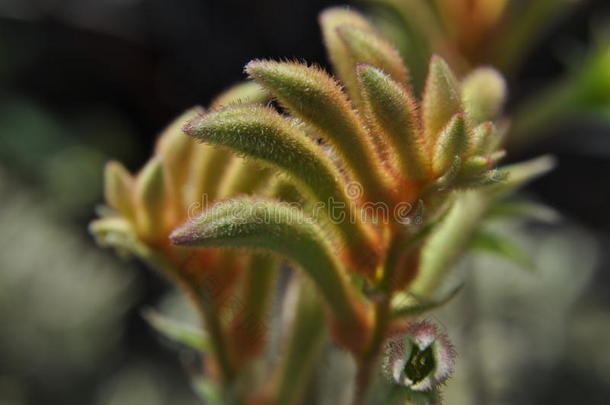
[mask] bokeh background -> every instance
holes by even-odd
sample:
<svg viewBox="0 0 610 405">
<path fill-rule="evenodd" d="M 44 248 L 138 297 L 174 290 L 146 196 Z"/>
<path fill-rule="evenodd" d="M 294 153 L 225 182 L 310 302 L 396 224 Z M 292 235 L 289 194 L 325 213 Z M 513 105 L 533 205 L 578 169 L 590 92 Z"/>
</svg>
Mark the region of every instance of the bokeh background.
<svg viewBox="0 0 610 405">
<path fill-rule="evenodd" d="M 171 119 L 190 106 L 207 103 L 216 94 L 243 77 L 242 66 L 253 58 L 297 58 L 327 66 L 316 17 L 324 7 L 349 1 L 221 0 L 0 0 L 0 405 L 92 404 L 99 405 L 198 404 L 187 379 L 193 355 L 162 340 L 144 321 L 140 312 L 151 305 L 182 313 L 181 303 L 162 279 L 136 262 L 120 260 L 112 252 L 96 247 L 86 228 L 101 200 L 103 163 L 115 158 L 135 172 L 148 157 L 157 134 Z M 458 369 L 446 392 L 448 404 L 607 404 L 610 393 L 610 107 L 602 115 L 584 116 L 548 130 L 547 136 L 509 156 L 511 161 L 551 152 L 560 162 L 555 171 L 527 187 L 526 196 L 548 206 L 544 220 L 489 224 L 515 238 L 531 254 L 533 266 L 528 271 L 485 254 L 468 257 L 461 265 L 470 281 L 460 299 L 433 317 L 453 338 L 460 354 Z M 570 48 L 588 49 L 593 42 L 591 26 L 610 19 L 610 5 L 607 0 L 581 1 L 574 12 L 555 23 L 528 52 L 522 67 L 511 77 L 509 110 L 568 71 Z"/>
</svg>

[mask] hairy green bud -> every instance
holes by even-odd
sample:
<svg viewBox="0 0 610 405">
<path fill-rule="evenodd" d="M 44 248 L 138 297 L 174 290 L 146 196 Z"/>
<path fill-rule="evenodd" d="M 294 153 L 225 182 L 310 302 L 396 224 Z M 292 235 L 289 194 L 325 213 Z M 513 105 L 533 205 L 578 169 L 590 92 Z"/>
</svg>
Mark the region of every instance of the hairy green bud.
<svg viewBox="0 0 610 405">
<path fill-rule="evenodd" d="M 341 175 L 317 145 L 276 112 L 269 108 L 258 106 L 235 106 L 193 119 L 185 128 L 187 133 L 204 142 L 228 147 L 240 153 L 272 165 L 288 173 L 319 201 L 324 204 L 321 208 L 326 216 L 331 206 L 336 207 L 334 214 L 343 216 L 336 223 L 342 242 L 359 257 L 358 262 L 371 261 L 368 271 L 373 270 L 376 254 L 371 252 L 373 235 L 360 220 L 360 216 L 355 213 L 356 208 L 347 194 L 347 188 L 341 180 Z"/>
<path fill-rule="evenodd" d="M 182 131 L 184 124 L 197 115 L 203 113 L 202 107 L 195 107 L 185 112 L 172 122 L 163 132 L 159 138 L 155 148 L 155 153 L 162 158 L 166 170 L 168 186 L 167 187 L 171 197 L 173 205 L 177 210 L 181 210 L 184 202 L 185 195 L 184 184 L 189 173 L 189 163 L 193 154 L 195 144 L 193 140 Z"/>
<path fill-rule="evenodd" d="M 436 174 L 441 174 L 447 171 L 451 166 L 456 157 L 462 157 L 466 153 L 468 144 L 468 135 L 465 118 L 462 113 L 455 114 L 446 126 L 442 131 L 435 144 L 432 163 L 433 169 Z"/>
<path fill-rule="evenodd" d="M 440 57 L 435 55 L 431 59 L 423 97 L 423 122 L 426 136 L 429 145 L 434 145 L 443 128 L 445 128 L 452 117 L 459 112 L 463 111 L 460 88 L 456 78 L 446 62 Z"/>
<path fill-rule="evenodd" d="M 135 200 L 137 209 L 136 216 L 137 228 L 138 232 L 143 239 L 150 241 L 156 241 L 163 235 L 165 223 L 165 209 L 167 198 L 167 186 L 165 177 L 163 164 L 159 158 L 152 158 L 141 171 L 138 176 L 135 188 Z"/>
<path fill-rule="evenodd" d="M 465 109 L 473 125 L 477 125 L 485 121 L 492 121 L 497 118 L 503 107 L 507 92 L 506 83 L 504 79 L 499 72 L 492 68 L 488 67 L 476 69 L 467 76 L 462 82 L 462 97 Z"/>
<path fill-rule="evenodd" d="M 340 7 L 335 7 L 324 10 L 320 15 L 319 20 L 326 49 L 335 73 L 345 86 L 351 99 L 358 106 L 360 97 L 355 69 L 358 62 L 347 47 L 344 41 L 339 35 L 339 27 L 349 26 L 371 34 L 375 31 L 371 24 L 359 13 L 349 9 Z"/>
<path fill-rule="evenodd" d="M 407 85 L 408 79 L 408 72 L 397 50 L 381 37 L 372 32 L 348 25 L 344 25 L 337 28 L 339 36 L 343 41 L 354 62 L 353 71 L 356 64 L 365 63 L 380 68 L 385 72 L 394 80 L 404 85 Z"/>
<path fill-rule="evenodd" d="M 358 65 L 358 73 L 363 96 L 367 110 L 370 125 L 374 131 L 382 133 L 392 147 L 392 154 L 398 162 L 404 177 L 414 181 L 427 177 L 429 170 L 426 163 L 424 146 L 422 145 L 420 124 L 417 115 L 416 104 L 407 90 L 378 68 L 367 65 Z"/>
</svg>

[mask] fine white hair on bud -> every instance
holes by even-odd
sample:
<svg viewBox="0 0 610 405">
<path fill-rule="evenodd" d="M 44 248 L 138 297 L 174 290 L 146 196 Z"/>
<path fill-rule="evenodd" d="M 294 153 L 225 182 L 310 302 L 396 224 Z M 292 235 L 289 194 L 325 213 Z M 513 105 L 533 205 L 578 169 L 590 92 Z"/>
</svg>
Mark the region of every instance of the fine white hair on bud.
<svg viewBox="0 0 610 405">
<path fill-rule="evenodd" d="M 384 371 L 394 383 L 408 388 L 413 391 L 430 391 L 435 389 L 449 378 L 453 371 L 454 365 L 455 351 L 447 336 L 439 331 L 435 325 L 426 321 L 411 323 L 404 333 L 391 339 L 387 342 L 384 360 Z"/>
</svg>

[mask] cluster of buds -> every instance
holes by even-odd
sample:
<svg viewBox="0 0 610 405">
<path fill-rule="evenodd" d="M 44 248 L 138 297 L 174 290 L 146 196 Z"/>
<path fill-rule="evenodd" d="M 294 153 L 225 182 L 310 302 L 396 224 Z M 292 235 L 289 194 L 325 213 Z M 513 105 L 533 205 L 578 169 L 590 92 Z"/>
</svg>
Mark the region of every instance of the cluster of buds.
<svg viewBox="0 0 610 405">
<path fill-rule="evenodd" d="M 321 18 L 323 35 L 337 79 L 317 67 L 299 63 L 256 60 L 244 68 L 252 81 L 224 93 L 207 111 L 193 109 L 180 118 L 161 135 L 153 157 L 134 179 L 119 163 L 109 163 L 106 174 L 106 201 L 113 211 L 91 225 L 100 241 L 134 253 L 163 271 L 189 294 L 202 314 L 215 359 L 209 372 L 230 383 L 246 361 L 259 354 L 265 337 L 243 328 L 242 316 L 225 323 L 221 317 L 227 295 L 240 294 L 251 315 L 261 316 L 272 297 L 278 257 L 287 259 L 309 279 L 293 278 L 294 282 L 310 282 L 321 298 L 333 339 L 353 355 L 359 368 L 359 382 L 364 386 L 387 337 L 402 333 L 415 336 L 409 356 L 425 363 L 413 372 L 402 362 L 395 381 L 416 389 L 441 381 L 436 341 L 419 336 L 409 325 L 415 315 L 434 306 L 397 300 L 424 280 L 420 295 L 434 297 L 437 284 L 424 281 L 434 279 L 452 263 L 436 259 L 456 255 L 455 236 L 459 224 L 474 228 L 488 202 L 540 169 L 540 165 L 495 168 L 502 156 L 502 132 L 494 123 L 501 111 L 506 91 L 502 77 L 493 68 L 479 68 L 460 80 L 439 55 L 430 60 L 424 92 L 417 94 L 410 86 L 409 72 L 395 48 L 360 14 L 339 8 L 325 11 Z M 265 403 L 294 403 L 282 381 L 292 387 L 299 385 L 294 380 L 278 378 L 270 383 L 281 385 L 261 395 Z M 304 378 L 302 354 L 296 346 L 295 363 L 285 369 L 294 371 L 295 379 Z M 453 209 L 461 195 L 476 195 L 481 204 Z M 292 339 L 301 342 L 304 331 L 296 313 Z M 277 102 L 277 108 L 266 102 L 268 94 Z M 433 267 L 426 250 L 434 249 Z M 307 313 L 317 313 L 309 302 Z M 212 274 L 214 288 L 206 281 Z"/>
<path fill-rule="evenodd" d="M 411 68 L 413 87 L 421 89 L 425 80 L 426 68 L 430 56 L 435 53 L 442 55 L 460 76 L 466 74 L 480 64 L 492 65 L 506 75 L 513 76 L 547 29 L 586 2 L 567 0 L 544 0 L 538 1 L 512 0 L 367 0 L 382 32 L 396 45 Z M 610 69 L 610 44 L 607 26 L 603 21 L 591 21 L 593 45 L 589 49 L 575 37 L 571 47 L 563 47 L 560 61 L 566 64 L 565 74 L 559 79 L 545 85 L 545 89 L 529 96 L 526 102 L 515 106 L 506 143 L 511 150 L 525 146 L 577 116 L 589 120 L 596 119 L 606 123 L 610 92 L 607 73 Z"/>
<path fill-rule="evenodd" d="M 265 61 L 251 61 L 245 69 L 252 79 L 272 95 L 287 114 L 283 114 L 270 106 L 235 104 L 196 116 L 184 128 L 185 132 L 203 143 L 227 148 L 244 157 L 254 159 L 285 175 L 300 193 L 303 206 L 297 207 L 272 199 L 245 197 L 219 203 L 172 234 L 171 239 L 174 244 L 214 247 L 235 246 L 271 250 L 291 259 L 310 275 L 328 304 L 337 340 L 355 353 L 365 353 L 371 340 L 373 317 L 367 301 L 361 299 L 347 276 L 356 274 L 388 300 L 394 291 L 404 290 L 418 274 L 418 246 L 410 246 L 413 237 L 435 219 L 456 190 L 493 184 L 500 180 L 494 166 L 504 153 L 498 149 L 500 136 L 493 123 L 502 106 L 505 84 L 496 72 L 487 68 L 476 71 L 460 83 L 441 57 L 432 58 L 425 90 L 420 103 L 410 88 L 407 69 L 394 48 L 360 15 L 344 9 L 332 9 L 325 12 L 321 19 L 328 49 L 348 94 L 336 80 L 319 68 L 298 63 Z M 409 215 L 420 215 L 414 207 L 422 207 L 426 212 L 424 221 L 409 221 Z"/>
<path fill-rule="evenodd" d="M 120 253 L 135 255 L 157 269 L 186 292 L 203 318 L 216 361 L 211 372 L 221 374 L 219 378 L 230 379 L 234 369 L 257 354 L 263 346 L 266 331 L 265 318 L 278 265 L 277 260 L 267 255 L 246 254 L 210 249 L 186 249 L 170 243 L 169 233 L 219 199 L 257 192 L 272 195 L 273 191 L 265 184 L 271 173 L 256 164 L 221 150 L 196 143 L 182 132 L 183 125 L 204 111 L 200 108 L 194 108 L 176 119 L 159 137 L 155 147 L 154 155 L 136 175 L 132 175 L 119 162 L 111 161 L 105 167 L 105 198 L 108 207 L 102 213 L 102 218 L 91 223 L 90 228 L 101 244 L 117 248 Z M 220 103 L 230 102 L 235 98 L 253 102 L 264 102 L 266 96 L 249 85 L 232 88 L 216 100 Z M 231 302 L 238 299 L 243 310 L 230 312 Z"/>
</svg>

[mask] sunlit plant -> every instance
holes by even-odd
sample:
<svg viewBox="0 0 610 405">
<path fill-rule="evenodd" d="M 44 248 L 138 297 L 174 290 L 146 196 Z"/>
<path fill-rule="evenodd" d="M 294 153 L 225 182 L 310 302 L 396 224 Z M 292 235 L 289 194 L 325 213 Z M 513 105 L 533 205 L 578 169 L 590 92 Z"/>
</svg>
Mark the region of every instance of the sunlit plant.
<svg viewBox="0 0 610 405">
<path fill-rule="evenodd" d="M 489 67 L 478 68 L 460 79 L 440 55 L 430 58 L 424 89 L 419 95 L 411 88 L 409 71 L 397 51 L 361 14 L 337 8 L 325 11 L 321 17 L 323 35 L 336 78 L 319 67 L 296 62 L 252 61 L 244 68 L 251 80 L 222 94 L 207 111 L 195 109 L 182 116 L 160 136 L 153 159 L 134 177 L 114 161 L 106 169 L 106 202 L 110 209 L 90 227 L 100 242 L 139 256 L 162 272 L 185 291 L 202 317 L 203 333 L 189 333 L 156 314 L 148 317 L 158 328 L 205 353 L 201 393 L 209 403 L 295 404 L 317 402 L 304 392 L 321 361 L 326 336 L 349 353 L 356 367 L 353 403 L 438 403 L 440 385 L 450 375 L 455 355 L 449 341 L 432 324 L 416 322 L 419 315 L 449 301 L 460 286 L 447 284 L 447 273 L 468 247 L 482 219 L 497 201 L 534 176 L 549 169 L 551 162 L 546 158 L 499 168 L 505 126 L 497 127 L 507 89 L 500 73 Z M 278 281 L 278 267 L 283 259 L 294 269 L 286 276 L 288 287 Z M 282 300 L 283 317 L 268 315 L 271 300 Z M 269 356 L 272 331 L 280 335 L 278 357 Z M 229 301 L 237 296 L 244 309 L 234 314 Z"/>
</svg>

